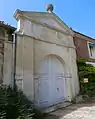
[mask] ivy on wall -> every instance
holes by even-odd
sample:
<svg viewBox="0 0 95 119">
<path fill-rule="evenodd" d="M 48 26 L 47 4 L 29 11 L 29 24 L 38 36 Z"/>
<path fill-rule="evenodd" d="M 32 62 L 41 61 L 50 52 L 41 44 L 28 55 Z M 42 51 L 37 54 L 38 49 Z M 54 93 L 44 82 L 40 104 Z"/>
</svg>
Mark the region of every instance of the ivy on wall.
<svg viewBox="0 0 95 119">
<path fill-rule="evenodd" d="M 95 67 L 93 65 L 89 64 L 86 63 L 86 60 L 82 59 L 78 59 L 77 62 L 78 68 L 78 72 L 80 84 L 80 89 L 81 87 L 80 92 L 80 93 L 85 94 L 89 94 L 87 95 L 91 96 L 95 95 Z M 88 78 L 88 83 L 84 83 L 84 78 Z"/>
</svg>

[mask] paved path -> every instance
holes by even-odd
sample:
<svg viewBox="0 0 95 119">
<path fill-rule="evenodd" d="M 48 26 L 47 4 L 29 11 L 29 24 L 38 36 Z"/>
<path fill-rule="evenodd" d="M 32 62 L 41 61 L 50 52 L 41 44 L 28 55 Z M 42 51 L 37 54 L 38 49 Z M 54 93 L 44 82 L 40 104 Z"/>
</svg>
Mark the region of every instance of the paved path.
<svg viewBox="0 0 95 119">
<path fill-rule="evenodd" d="M 74 104 L 65 108 L 57 110 L 57 111 L 50 113 L 48 117 L 45 119 L 95 119 L 95 101 L 90 101 L 85 103 L 79 104 Z"/>
</svg>

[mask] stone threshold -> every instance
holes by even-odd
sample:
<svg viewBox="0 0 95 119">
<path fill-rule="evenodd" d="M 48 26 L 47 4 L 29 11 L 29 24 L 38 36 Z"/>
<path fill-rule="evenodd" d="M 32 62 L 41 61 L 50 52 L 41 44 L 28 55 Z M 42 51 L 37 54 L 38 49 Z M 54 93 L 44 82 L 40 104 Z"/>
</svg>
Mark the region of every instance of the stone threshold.
<svg viewBox="0 0 95 119">
<path fill-rule="evenodd" d="M 59 103 L 49 107 L 41 109 L 44 113 L 50 113 L 57 110 L 58 109 L 64 108 L 72 104 L 71 102 L 66 102 L 68 101 L 60 103 Z"/>
</svg>

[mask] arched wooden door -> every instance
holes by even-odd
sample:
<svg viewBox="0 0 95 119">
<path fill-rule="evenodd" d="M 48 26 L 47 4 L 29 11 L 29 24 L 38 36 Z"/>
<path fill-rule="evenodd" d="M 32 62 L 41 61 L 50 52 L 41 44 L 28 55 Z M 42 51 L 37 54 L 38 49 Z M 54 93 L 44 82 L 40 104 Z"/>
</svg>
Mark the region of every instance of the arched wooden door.
<svg viewBox="0 0 95 119">
<path fill-rule="evenodd" d="M 46 57 L 42 64 L 41 65 L 40 69 L 39 70 L 38 78 L 36 79 L 35 80 L 35 99 L 37 103 L 38 106 L 41 107 L 47 107 L 54 104 L 58 103 L 62 101 L 64 101 L 65 93 L 65 86 L 64 71 L 64 64 L 62 64 L 62 62 L 55 56 L 51 56 L 51 55 L 47 57 Z"/>
</svg>

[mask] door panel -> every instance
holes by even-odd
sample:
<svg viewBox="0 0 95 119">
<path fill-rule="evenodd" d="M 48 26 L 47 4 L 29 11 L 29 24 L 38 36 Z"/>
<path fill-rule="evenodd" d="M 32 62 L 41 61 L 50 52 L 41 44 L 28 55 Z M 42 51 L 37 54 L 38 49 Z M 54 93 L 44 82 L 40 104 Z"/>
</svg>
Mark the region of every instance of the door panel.
<svg viewBox="0 0 95 119">
<path fill-rule="evenodd" d="M 63 74 L 58 73 L 60 74 L 57 74 L 55 79 L 56 91 L 56 102 L 59 102 L 64 100 L 64 86 L 65 82 L 63 81 L 65 81 L 63 76 L 61 75 Z"/>
<path fill-rule="evenodd" d="M 64 80 L 65 82 L 64 77 L 64 68 L 61 62 L 59 61 L 61 60 L 56 59 L 58 58 L 52 57 L 51 61 L 52 61 L 51 65 L 53 78 L 52 81 L 53 79 L 54 91 L 53 89 L 54 97 L 55 97 L 54 100 L 55 103 L 59 102 L 64 100 Z"/>
<path fill-rule="evenodd" d="M 48 76 L 44 75 L 45 76 L 41 76 L 39 79 L 39 88 L 38 92 L 39 96 L 39 105 L 42 105 L 44 107 L 49 105 L 49 91 L 50 93 L 49 88 L 50 90 L 49 85 Z"/>
<path fill-rule="evenodd" d="M 36 93 L 35 91 L 36 99 L 37 101 L 39 106 L 42 107 L 47 107 L 56 103 L 60 102 L 64 100 L 64 92 L 65 82 L 63 74 L 64 76 L 64 68 L 62 64 L 59 59 L 58 59 L 54 56 L 49 56 L 46 58 L 45 59 L 41 65 L 40 69 L 39 70 L 39 76 L 37 77 L 39 77 L 36 81 L 35 79 L 36 83 Z"/>
</svg>

